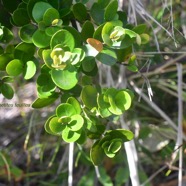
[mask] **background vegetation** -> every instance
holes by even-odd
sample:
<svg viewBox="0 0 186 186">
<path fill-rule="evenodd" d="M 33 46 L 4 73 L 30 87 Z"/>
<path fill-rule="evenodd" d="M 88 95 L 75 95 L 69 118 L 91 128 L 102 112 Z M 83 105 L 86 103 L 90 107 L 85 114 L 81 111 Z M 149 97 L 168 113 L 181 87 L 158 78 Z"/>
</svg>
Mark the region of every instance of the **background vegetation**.
<svg viewBox="0 0 186 186">
<path fill-rule="evenodd" d="M 127 2 L 120 0 L 118 6 L 126 12 L 128 20 L 132 25 L 147 24 L 147 31 L 150 36 L 150 42 L 145 45 L 134 45 L 132 49 L 137 56 L 136 65 L 140 71 L 136 72 L 128 71 L 125 65 L 117 64 L 111 67 L 99 63 L 98 74 L 94 81 L 98 82 L 104 87 L 126 88 L 127 87 L 134 91 L 135 95 L 132 107 L 116 122 L 112 121 L 110 125 L 114 123 L 114 127 L 120 127 L 131 130 L 134 134 L 134 140 L 125 144 L 119 153 L 112 159 L 106 157 L 98 170 L 92 163 L 89 158 L 89 152 L 92 142 L 88 141 L 82 146 L 76 144 L 74 147 L 69 145 L 60 139 L 45 132 L 44 125 L 48 117 L 52 115 L 57 105 L 53 104 L 52 106 L 37 110 L 31 109 L 31 104 L 37 97 L 35 81 L 37 76 L 27 81 L 21 77 L 17 78 L 11 85 L 15 91 L 14 97 L 9 100 L 0 95 L 0 118 L 1 122 L 0 139 L 0 185 L 68 185 L 72 184 L 69 180 L 72 176 L 73 185 L 84 186 L 102 185 L 109 186 L 114 185 L 118 186 L 127 185 L 153 185 L 157 186 L 170 185 L 177 185 L 182 186 L 186 183 L 185 146 L 186 121 L 185 119 L 186 95 L 185 91 L 186 87 L 186 41 L 186 3 L 178 0 L 162 1 L 145 1 L 131 0 Z M 13 45 L 19 42 L 19 29 L 12 25 L 11 15 L 21 1 L 10 1 L 2 0 L 0 7 L 0 19 L 1 25 L 6 27 L 14 33 L 14 38 L 11 42 Z M 87 7 L 91 7 L 94 1 L 76 1 L 84 3 Z M 3 51 L 6 47 L 6 43 L 1 39 L 1 47 Z M 73 158 L 74 164 L 73 169 L 69 166 Z M 0 75 L 4 77 L 4 72 L 0 71 Z"/>
</svg>

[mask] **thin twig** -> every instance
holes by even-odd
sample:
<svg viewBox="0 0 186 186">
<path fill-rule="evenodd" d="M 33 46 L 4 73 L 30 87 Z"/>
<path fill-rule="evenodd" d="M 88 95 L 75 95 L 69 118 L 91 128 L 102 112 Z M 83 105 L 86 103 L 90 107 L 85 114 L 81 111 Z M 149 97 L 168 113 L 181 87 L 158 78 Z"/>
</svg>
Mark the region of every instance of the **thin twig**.
<svg viewBox="0 0 186 186">
<path fill-rule="evenodd" d="M 183 114 L 183 110 L 182 95 L 182 64 L 178 63 L 177 66 L 178 82 L 178 132 L 177 145 L 180 146 L 183 142 L 183 138 L 182 140 L 183 136 L 182 127 Z M 182 172 L 183 162 L 182 151 L 183 147 L 181 146 L 179 150 L 179 165 L 178 182 L 178 186 L 182 186 Z"/>
<path fill-rule="evenodd" d="M 138 172 L 138 157 L 137 152 L 134 141 L 135 140 L 131 140 L 133 141 L 125 142 L 124 145 L 126 152 L 128 163 L 130 173 L 131 183 L 132 181 L 132 186 L 139 186 L 140 184 Z M 120 121 L 122 128 L 128 129 L 128 127 L 125 123 L 123 117 L 120 117 Z"/>
<path fill-rule="evenodd" d="M 69 157 L 68 172 L 68 186 L 73 186 L 73 162 L 74 148 L 74 143 L 70 143 L 69 146 Z"/>
</svg>

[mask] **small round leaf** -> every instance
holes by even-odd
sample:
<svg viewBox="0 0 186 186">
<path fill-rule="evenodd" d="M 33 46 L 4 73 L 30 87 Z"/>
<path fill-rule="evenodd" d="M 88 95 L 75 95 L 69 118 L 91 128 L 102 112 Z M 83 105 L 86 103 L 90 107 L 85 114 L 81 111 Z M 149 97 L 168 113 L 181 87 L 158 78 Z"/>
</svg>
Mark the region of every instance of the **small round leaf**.
<svg viewBox="0 0 186 186">
<path fill-rule="evenodd" d="M 23 71 L 24 67 L 24 65 L 22 61 L 18 59 L 13 59 L 15 60 L 10 61 L 6 67 L 6 72 L 11 76 L 16 76 L 20 75 Z"/>
<path fill-rule="evenodd" d="M 56 110 L 56 114 L 58 117 L 59 118 L 66 117 L 70 117 L 74 115 L 76 115 L 76 111 L 72 105 L 68 103 L 63 103 L 59 105 Z"/>
<path fill-rule="evenodd" d="M 43 20 L 43 17 L 44 13 L 48 10 L 46 9 L 53 8 L 49 3 L 43 2 L 38 2 L 36 3 L 35 4 L 32 11 L 32 15 L 35 21 L 39 23 L 39 22 Z"/>
<path fill-rule="evenodd" d="M 28 80 L 29 79 L 30 79 L 35 75 L 36 71 L 36 64 L 32 61 L 27 61 L 24 67 L 24 73 L 23 71 L 24 77 L 24 79 Z"/>
<path fill-rule="evenodd" d="M 0 86 L 0 91 L 3 95 L 4 97 L 8 99 L 12 99 L 14 95 L 14 91 L 10 85 L 5 83 Z"/>
<path fill-rule="evenodd" d="M 66 127 L 62 132 L 62 136 L 63 140 L 67 142 L 68 143 L 74 142 L 78 140 L 80 138 L 81 134 L 81 130 L 79 131 L 73 131 L 69 129 L 71 128 Z"/>
<path fill-rule="evenodd" d="M 76 67 L 71 66 L 68 68 L 63 69 L 65 70 L 59 70 L 53 69 L 51 73 L 52 77 L 53 80 L 56 85 L 62 89 L 67 90 L 69 90 L 73 88 L 77 83 L 78 82 L 77 71 L 75 68 Z"/>
</svg>

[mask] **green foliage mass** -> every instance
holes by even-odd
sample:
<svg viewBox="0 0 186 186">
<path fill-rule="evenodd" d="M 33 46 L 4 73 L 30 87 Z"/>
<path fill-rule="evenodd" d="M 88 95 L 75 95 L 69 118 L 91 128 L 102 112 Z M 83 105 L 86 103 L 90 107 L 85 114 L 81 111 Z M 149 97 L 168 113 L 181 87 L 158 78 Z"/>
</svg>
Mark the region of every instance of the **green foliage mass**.
<svg viewBox="0 0 186 186">
<path fill-rule="evenodd" d="M 44 0 L 46 1 L 36 0 L 24 0 L 13 9 L 12 3 L 4 3 L 5 8 L 12 13 L 11 23 L 19 29 L 19 37 L 20 41 L 13 45 L 10 42 L 14 37 L 10 29 L 1 24 L 0 27 L 0 42 L 5 44 L 0 51 L 0 70 L 7 74 L 0 79 L 0 91 L 8 100 L 13 97 L 14 92 L 10 84 L 13 78 L 21 76 L 26 80 L 32 79 L 37 74 L 36 86 L 38 97 L 31 106 L 36 109 L 49 106 L 58 99 L 62 102 L 57 106 L 54 114 L 45 122 L 45 129 L 49 134 L 59 136 L 67 143 L 74 142 L 82 145 L 88 138 L 94 141 L 90 151 L 91 162 L 95 165 L 99 165 L 102 161 L 105 155 L 112 159 L 116 155 L 121 148 L 124 142 L 132 140 L 133 136 L 133 132 L 123 129 L 107 129 L 107 123 L 114 118 L 116 119 L 131 107 L 132 101 L 134 96 L 131 90 L 127 89 L 118 89 L 107 87 L 99 87 L 92 79 L 97 76 L 99 63 L 110 66 L 114 66 L 117 63 L 121 65 L 125 61 L 128 70 L 135 72 L 139 71 L 135 64 L 136 57 L 132 52 L 132 47 L 134 44 L 139 46 L 147 43 L 149 39 L 148 35 L 145 33 L 146 25 L 133 26 L 127 24 L 127 17 L 122 15 L 118 10 L 118 0 L 106 1 L 95 1 L 91 7 L 86 6 L 86 1 L 78 1 L 74 4 L 70 1 Z"/>
</svg>

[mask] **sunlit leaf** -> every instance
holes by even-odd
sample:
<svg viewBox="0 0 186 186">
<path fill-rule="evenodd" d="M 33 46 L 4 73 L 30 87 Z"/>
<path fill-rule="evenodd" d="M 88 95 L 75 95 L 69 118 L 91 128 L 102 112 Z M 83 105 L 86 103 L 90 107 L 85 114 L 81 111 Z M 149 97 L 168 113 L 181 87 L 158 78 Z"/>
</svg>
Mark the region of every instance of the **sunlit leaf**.
<svg viewBox="0 0 186 186">
<path fill-rule="evenodd" d="M 52 78 L 55 84 L 62 89 L 67 90 L 71 89 L 77 84 L 78 80 L 78 74 L 76 69 L 74 68 L 76 67 L 71 66 L 68 68 L 63 69 L 65 70 L 59 70 L 53 69 L 51 72 Z"/>
<path fill-rule="evenodd" d="M 70 130 L 70 128 L 66 126 L 66 127 L 62 132 L 62 136 L 63 140 L 67 142 L 68 143 L 74 142 L 78 140 L 80 138 L 81 134 L 81 130 L 79 131 L 74 131 Z"/>
<path fill-rule="evenodd" d="M 22 61 L 18 59 L 13 59 L 15 60 L 10 61 L 6 67 L 6 72 L 11 76 L 16 76 L 20 75 L 23 71 L 24 67 L 24 65 Z"/>
</svg>

